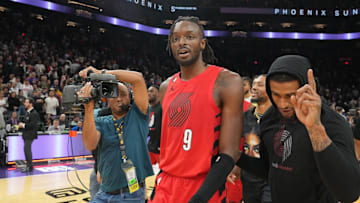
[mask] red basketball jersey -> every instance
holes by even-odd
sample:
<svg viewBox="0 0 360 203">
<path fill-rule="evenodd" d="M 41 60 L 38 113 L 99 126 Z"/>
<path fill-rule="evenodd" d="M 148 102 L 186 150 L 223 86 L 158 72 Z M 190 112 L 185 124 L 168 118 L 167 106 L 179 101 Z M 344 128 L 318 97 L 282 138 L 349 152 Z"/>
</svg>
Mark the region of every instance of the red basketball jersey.
<svg viewBox="0 0 360 203">
<path fill-rule="evenodd" d="M 204 72 L 188 81 L 183 81 L 180 77 L 180 73 L 175 74 L 169 82 L 167 90 L 162 102 L 163 113 L 160 158 L 160 168 L 169 174 L 180 177 L 192 177 L 207 174 L 211 166 L 211 158 L 218 153 L 218 141 L 220 132 L 221 116 L 221 110 L 215 103 L 213 97 L 213 91 L 215 82 L 218 74 L 224 69 L 213 65 L 207 68 Z"/>
</svg>

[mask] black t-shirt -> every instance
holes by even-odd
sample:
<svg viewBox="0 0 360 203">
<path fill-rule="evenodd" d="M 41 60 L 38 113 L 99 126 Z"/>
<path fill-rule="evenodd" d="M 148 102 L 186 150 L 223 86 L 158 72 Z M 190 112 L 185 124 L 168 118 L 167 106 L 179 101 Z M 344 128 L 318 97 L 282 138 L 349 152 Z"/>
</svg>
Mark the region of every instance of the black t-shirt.
<svg viewBox="0 0 360 203">
<path fill-rule="evenodd" d="M 243 132 L 242 136 L 244 137 L 244 148 L 243 153 L 247 154 L 247 155 L 252 157 L 259 158 L 260 154 L 258 151 L 259 151 L 261 141 L 260 138 L 260 128 L 258 123 L 258 119 L 254 114 L 255 108 L 249 110 L 244 113 L 244 123 Z M 241 170 L 241 180 L 244 182 L 258 183 L 262 183 L 266 182 L 266 180 L 257 176 L 246 170 Z"/>
<path fill-rule="evenodd" d="M 35 110 L 40 113 L 43 111 L 43 106 L 44 102 L 43 104 L 43 99 L 39 97 L 33 97 L 34 101 L 35 101 L 34 106 Z"/>
<path fill-rule="evenodd" d="M 148 144 L 148 148 L 150 152 L 156 153 L 160 153 L 160 148 L 161 132 L 162 112 L 162 110 L 160 102 L 159 103 L 153 106 L 150 106 L 150 110 L 149 129 L 149 135 L 150 139 Z"/>
<path fill-rule="evenodd" d="M 9 111 L 13 111 L 15 110 L 14 107 L 18 107 L 20 106 L 20 102 L 18 98 L 16 97 L 8 97 L 8 109 Z"/>
</svg>

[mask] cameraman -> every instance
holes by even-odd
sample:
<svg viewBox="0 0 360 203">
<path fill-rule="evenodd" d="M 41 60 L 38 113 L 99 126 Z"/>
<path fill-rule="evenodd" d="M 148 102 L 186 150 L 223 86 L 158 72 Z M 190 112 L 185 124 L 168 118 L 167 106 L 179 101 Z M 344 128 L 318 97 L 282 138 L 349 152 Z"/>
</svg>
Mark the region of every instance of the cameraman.
<svg viewBox="0 0 360 203">
<path fill-rule="evenodd" d="M 131 93 L 127 87 L 121 83 L 118 84 L 119 94 L 118 98 L 108 98 L 108 103 L 112 113 L 111 115 L 98 117 L 97 115 L 98 111 L 94 110 L 94 102 L 92 99 L 88 104 L 84 104 L 85 110 L 84 124 L 82 137 L 85 145 L 88 150 L 98 149 L 97 155 L 98 159 L 98 177 L 100 176 L 101 184 L 100 189 L 91 202 L 106 202 L 112 200 L 116 202 L 124 202 L 131 199 L 135 202 L 145 202 L 145 186 L 144 179 L 148 176 L 154 175 L 147 150 L 146 142 L 146 138 L 148 134 L 148 123 L 149 117 L 147 88 L 142 74 L 134 71 L 118 70 L 98 70 L 92 67 L 88 67 L 78 74 L 85 79 L 90 71 L 96 74 L 112 74 L 120 81 L 133 85 L 133 90 L 134 102 L 131 101 Z M 78 96 L 90 98 L 92 86 L 89 81 L 78 93 Z M 136 176 L 132 175 L 136 170 Z"/>
</svg>

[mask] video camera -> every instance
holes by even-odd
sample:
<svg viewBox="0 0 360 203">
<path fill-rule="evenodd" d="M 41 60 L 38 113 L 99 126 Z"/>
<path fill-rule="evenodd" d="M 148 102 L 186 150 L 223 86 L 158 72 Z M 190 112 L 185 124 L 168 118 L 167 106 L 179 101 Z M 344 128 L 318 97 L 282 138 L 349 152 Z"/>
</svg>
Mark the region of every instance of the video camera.
<svg viewBox="0 0 360 203">
<path fill-rule="evenodd" d="M 118 85 L 118 81 L 114 75 L 108 74 L 102 74 L 88 73 L 89 77 L 84 80 L 77 75 L 73 78 L 75 79 L 74 84 L 66 85 L 63 90 L 62 103 L 61 108 L 61 112 L 66 113 L 73 113 L 85 111 L 84 110 L 83 104 L 87 104 L 92 100 L 98 101 L 102 98 L 117 98 L 119 93 Z M 89 82 L 90 80 L 92 86 L 91 97 L 89 98 L 78 97 L 77 92 L 84 86 L 83 81 Z"/>
</svg>

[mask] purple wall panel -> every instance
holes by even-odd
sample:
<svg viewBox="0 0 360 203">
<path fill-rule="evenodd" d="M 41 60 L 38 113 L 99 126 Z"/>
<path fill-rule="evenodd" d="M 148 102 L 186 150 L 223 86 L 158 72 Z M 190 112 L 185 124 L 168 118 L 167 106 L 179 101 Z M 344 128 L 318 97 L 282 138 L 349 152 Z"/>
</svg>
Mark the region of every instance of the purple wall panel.
<svg viewBox="0 0 360 203">
<path fill-rule="evenodd" d="M 78 133 L 77 137 L 69 137 L 68 134 L 39 135 L 37 139 L 33 141 L 32 147 L 33 159 L 41 159 L 52 158 L 67 157 L 72 156 L 71 147 L 69 138 L 72 139 L 73 150 L 74 152 L 74 156 L 85 155 L 90 155 L 91 153 L 85 147 L 83 143 L 81 134 Z M 8 136 L 8 161 L 21 160 L 25 160 L 24 151 L 23 147 L 25 145 L 21 136 Z"/>
</svg>

